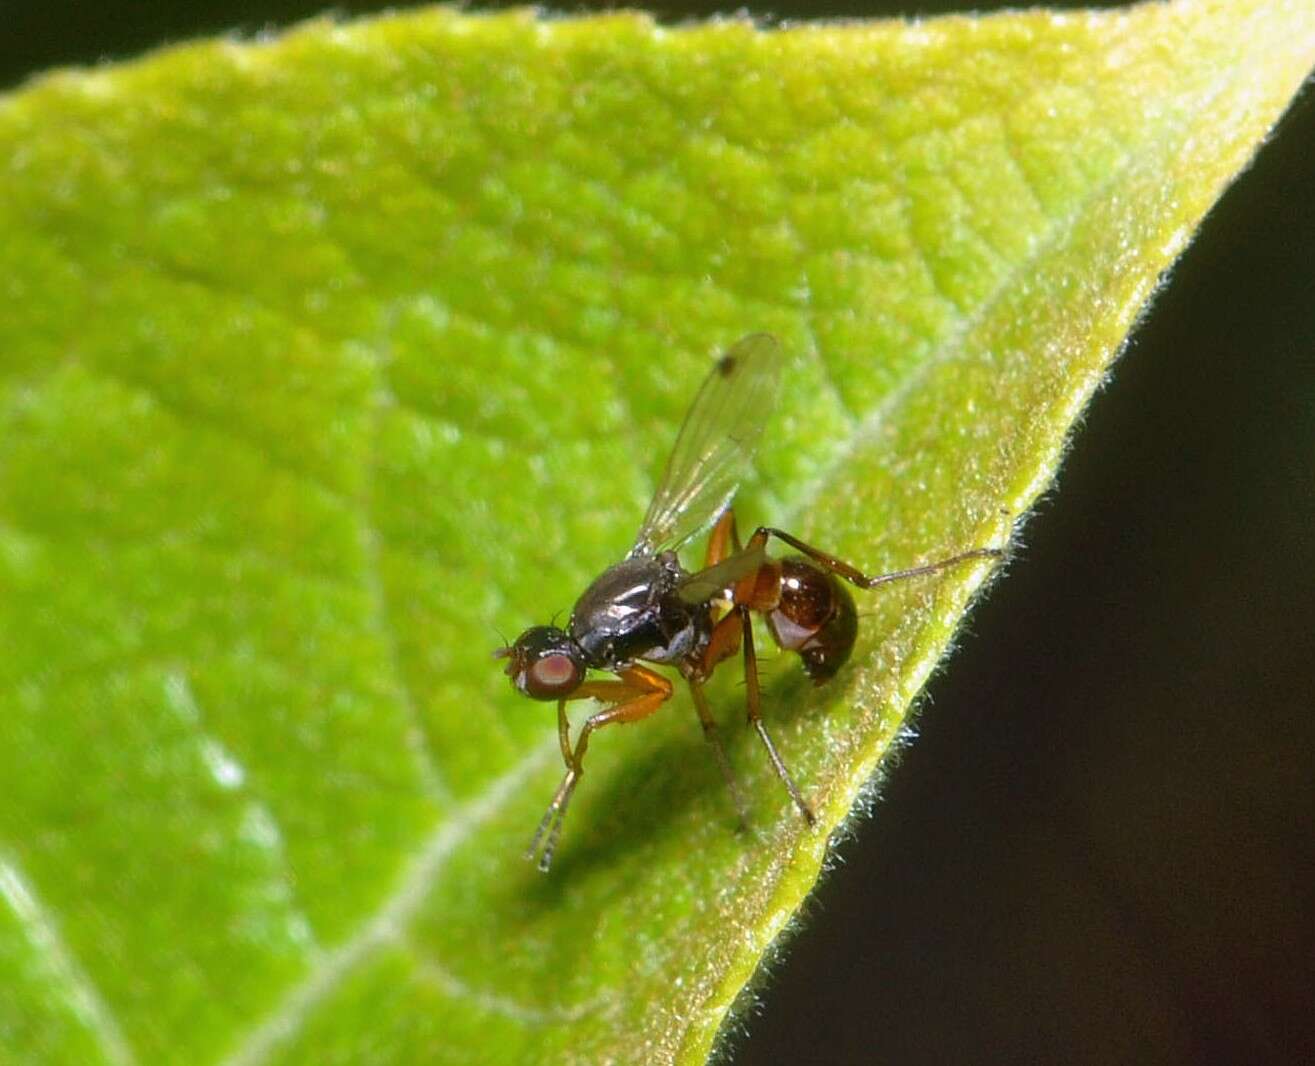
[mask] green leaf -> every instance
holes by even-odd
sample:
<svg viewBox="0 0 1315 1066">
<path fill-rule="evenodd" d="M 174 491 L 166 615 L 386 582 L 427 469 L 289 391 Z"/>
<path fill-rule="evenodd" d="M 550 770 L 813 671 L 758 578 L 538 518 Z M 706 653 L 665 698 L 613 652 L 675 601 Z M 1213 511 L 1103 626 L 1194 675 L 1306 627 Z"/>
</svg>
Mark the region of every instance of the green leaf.
<svg viewBox="0 0 1315 1066">
<path fill-rule="evenodd" d="M 1068 431 L 1163 272 L 1294 93 L 1315 56 L 1315 11 L 1304 1 L 1150 4 L 1121 12 L 760 29 L 738 21 L 667 31 L 634 14 L 565 21 L 432 10 L 344 26 L 320 21 L 269 43 L 206 42 L 104 70 L 54 74 L 0 102 L 0 693 L 0 1037 L 7 1059 L 30 1063 L 701 1062 L 746 981 L 817 878 L 832 831 L 858 802 L 973 593 L 993 569 L 984 563 L 860 596 L 864 624 L 852 667 L 816 690 L 784 655 L 766 663 L 768 722 L 822 822 L 807 831 L 740 720 L 742 692 L 726 668 L 711 691 L 753 806 L 749 833 L 735 835 L 731 808 L 685 695 L 641 727 L 598 734 L 553 873 L 538 875 L 521 852 L 561 773 L 551 707 L 519 699 L 487 655 L 504 634 L 547 619 L 628 546 L 684 407 L 715 352 L 749 330 L 775 331 L 790 356 L 784 399 L 739 509 L 743 525 L 770 520 L 874 572 L 1003 541 L 1053 474 Z"/>
</svg>

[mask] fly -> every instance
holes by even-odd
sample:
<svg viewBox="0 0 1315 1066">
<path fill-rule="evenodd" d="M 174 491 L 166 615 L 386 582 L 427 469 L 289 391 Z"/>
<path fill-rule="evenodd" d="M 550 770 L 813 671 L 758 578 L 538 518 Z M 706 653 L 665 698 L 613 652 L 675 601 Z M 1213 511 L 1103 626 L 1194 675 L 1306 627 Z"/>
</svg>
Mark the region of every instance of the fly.
<svg viewBox="0 0 1315 1066">
<path fill-rule="evenodd" d="M 564 629 L 553 625 L 531 627 L 494 655 L 508 660 L 506 671 L 516 689 L 532 699 L 557 702 L 558 735 L 566 772 L 528 847 L 527 857 L 545 871 L 549 868 L 592 734 L 604 726 L 641 720 L 655 712 L 673 696 L 673 681 L 645 664 L 672 667 L 686 680 L 703 730 L 744 823 L 745 806 L 704 693 L 704 685 L 720 663 L 742 652 L 748 721 L 800 815 L 812 827 L 816 817 L 775 746 L 763 721 L 752 615 L 761 615 L 775 644 L 799 655 L 804 670 L 816 685 L 830 680 L 850 657 L 858 629 L 857 611 L 846 583 L 865 589 L 939 571 L 967 560 L 1002 556 L 1000 548 L 976 548 L 924 565 L 872 576 L 778 528 L 760 527 L 742 544 L 730 504 L 778 398 L 783 357 L 777 341 L 766 333 L 754 333 L 737 342 L 713 365 L 692 403 L 629 555 L 603 572 L 580 596 Z M 711 526 L 702 569 L 687 571 L 676 551 Z M 605 706 L 587 718 L 572 745 L 566 704 L 584 698 Z M 777 559 L 765 550 L 772 537 L 799 553 Z M 612 676 L 592 679 L 591 670 Z"/>
</svg>

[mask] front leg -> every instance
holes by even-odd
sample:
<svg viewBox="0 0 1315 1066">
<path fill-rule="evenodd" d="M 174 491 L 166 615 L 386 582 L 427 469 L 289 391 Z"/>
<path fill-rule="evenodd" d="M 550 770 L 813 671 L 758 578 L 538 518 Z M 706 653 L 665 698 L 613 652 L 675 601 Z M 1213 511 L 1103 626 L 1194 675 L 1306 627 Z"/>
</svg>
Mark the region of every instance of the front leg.
<svg viewBox="0 0 1315 1066">
<path fill-rule="evenodd" d="M 665 677 L 644 667 L 635 665 L 618 671 L 619 681 L 597 681 L 584 683 L 571 695 L 571 699 L 594 698 L 613 704 L 587 718 L 572 752 L 569 748 L 569 728 L 565 715 L 565 700 L 559 702 L 559 735 L 567 765 L 567 770 L 527 849 L 526 857 L 532 861 L 538 856 L 538 868 L 545 872 L 549 869 L 570 800 L 583 772 L 583 760 L 592 732 L 606 725 L 637 721 L 652 714 L 672 695 L 672 685 Z"/>
</svg>

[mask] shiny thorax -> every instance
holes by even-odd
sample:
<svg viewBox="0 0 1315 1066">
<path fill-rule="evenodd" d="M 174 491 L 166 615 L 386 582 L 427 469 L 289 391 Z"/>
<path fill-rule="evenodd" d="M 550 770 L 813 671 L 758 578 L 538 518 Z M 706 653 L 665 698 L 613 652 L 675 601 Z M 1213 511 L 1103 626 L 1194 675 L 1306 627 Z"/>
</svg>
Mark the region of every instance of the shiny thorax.
<svg viewBox="0 0 1315 1066">
<path fill-rule="evenodd" d="M 608 670 L 638 660 L 660 663 L 675 663 L 697 652 L 707 642 L 712 626 L 711 609 L 707 603 L 688 604 L 677 594 L 681 579 L 688 576 L 673 551 L 654 556 L 631 557 L 605 570 L 577 600 L 567 629 L 590 668 Z"/>
</svg>

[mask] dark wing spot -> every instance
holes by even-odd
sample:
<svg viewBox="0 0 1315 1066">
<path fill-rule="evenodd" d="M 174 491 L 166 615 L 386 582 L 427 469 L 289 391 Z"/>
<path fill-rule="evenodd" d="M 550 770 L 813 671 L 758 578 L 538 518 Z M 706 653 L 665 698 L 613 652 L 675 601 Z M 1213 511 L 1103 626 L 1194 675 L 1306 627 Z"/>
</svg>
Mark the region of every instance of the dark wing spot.
<svg viewBox="0 0 1315 1066">
<path fill-rule="evenodd" d="M 737 363 L 736 357 L 728 354 L 723 356 L 719 361 L 717 365 L 717 371 L 723 377 L 729 377 L 735 370 Z"/>
</svg>

